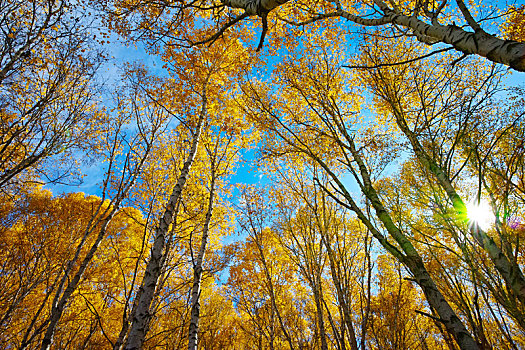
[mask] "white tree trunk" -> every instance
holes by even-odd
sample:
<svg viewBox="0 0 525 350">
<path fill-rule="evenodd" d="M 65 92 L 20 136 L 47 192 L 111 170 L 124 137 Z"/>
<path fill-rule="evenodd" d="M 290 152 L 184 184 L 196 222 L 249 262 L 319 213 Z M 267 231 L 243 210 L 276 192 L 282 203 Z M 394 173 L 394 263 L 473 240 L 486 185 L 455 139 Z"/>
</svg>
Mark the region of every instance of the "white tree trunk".
<svg viewBox="0 0 525 350">
<path fill-rule="evenodd" d="M 206 93 L 204 90 L 202 100 L 202 106 L 197 125 L 193 138 L 191 148 L 187 159 L 184 164 L 179 177 L 166 206 L 165 211 L 154 233 L 154 241 L 150 256 L 139 292 L 139 298 L 135 312 L 131 317 L 131 329 L 125 347 L 126 350 L 137 350 L 142 348 L 144 340 L 147 330 L 147 326 L 151 317 L 150 310 L 155 291 L 162 268 L 162 263 L 166 239 L 166 235 L 176 213 L 176 205 L 180 198 L 186 182 L 197 151 L 206 113 L 207 103 Z"/>
<path fill-rule="evenodd" d="M 267 13 L 279 6 L 289 1 L 290 0 L 222 0 L 223 4 L 229 7 L 243 9 L 248 16 L 260 15 L 262 13 Z"/>
<path fill-rule="evenodd" d="M 466 54 L 475 54 L 486 58 L 494 62 L 506 65 L 518 71 L 525 71 L 525 43 L 501 39 L 484 31 L 477 25 L 475 32 L 469 32 L 453 24 L 447 25 L 441 25 L 436 21 L 432 24 L 427 23 L 416 17 L 397 13 L 380 0 L 376 1 L 384 15 L 379 18 L 369 18 L 358 15 L 352 10 L 344 11 L 338 1 L 330 1 L 338 7 L 336 11 L 324 14 L 312 14 L 312 19 L 306 23 L 333 17 L 342 17 L 357 24 L 368 26 L 376 26 L 388 24 L 393 24 L 411 29 L 418 38 L 425 38 L 433 43 L 440 42 L 451 45 L 457 50 Z M 222 0 L 223 4 L 229 7 L 243 9 L 248 16 L 260 16 L 273 10 L 279 6 L 289 1 L 287 0 Z M 466 18 L 467 22 L 472 18 Z"/>
<path fill-rule="evenodd" d="M 212 176 L 209 199 L 208 202 L 208 210 L 206 214 L 205 222 L 203 227 L 201 243 L 196 260 L 193 264 L 194 276 L 191 294 L 191 316 L 189 328 L 189 337 L 188 350 L 197 350 L 200 310 L 200 299 L 201 283 L 203 268 L 203 264 L 209 233 L 209 227 L 213 212 L 214 203 L 215 185 L 216 176 L 213 161 L 212 164 Z"/>
<path fill-rule="evenodd" d="M 455 49 L 466 54 L 475 54 L 486 58 L 496 63 L 501 63 L 510 67 L 518 71 L 525 71 L 525 43 L 500 39 L 482 30 L 478 30 L 475 32 L 469 32 L 455 25 L 450 25 L 428 24 L 414 17 L 410 17 L 405 15 L 397 15 L 392 11 L 386 17 L 391 23 L 403 26 L 412 29 L 415 34 L 428 37 L 437 41 L 452 45 Z"/>
<path fill-rule="evenodd" d="M 77 288 L 85 272 L 92 260 L 106 234 L 107 228 L 109 224 L 119 209 L 122 202 L 130 190 L 134 185 L 140 170 L 144 164 L 149 154 L 149 146 L 148 149 L 131 175 L 127 183 L 123 183 L 116 199 L 110 205 L 110 206 L 102 215 L 108 214 L 104 218 L 98 220 L 89 227 L 89 224 L 81 241 L 78 246 L 74 257 L 68 264 L 68 266 L 60 282 L 52 304 L 51 314 L 48 321 L 47 329 L 41 344 L 41 350 L 48 350 L 52 342 L 56 327 L 72 295 Z M 100 222 L 101 226 L 98 234 L 86 255 L 83 259 L 75 275 L 71 278 L 70 274 L 74 266 L 79 259 L 81 251 L 90 233 L 97 227 Z M 99 214 L 98 208 L 90 222 L 95 221 L 95 216 Z M 68 284 L 61 296 L 62 288 L 68 280 Z M 103 206 L 102 200 L 99 209 Z"/>
</svg>

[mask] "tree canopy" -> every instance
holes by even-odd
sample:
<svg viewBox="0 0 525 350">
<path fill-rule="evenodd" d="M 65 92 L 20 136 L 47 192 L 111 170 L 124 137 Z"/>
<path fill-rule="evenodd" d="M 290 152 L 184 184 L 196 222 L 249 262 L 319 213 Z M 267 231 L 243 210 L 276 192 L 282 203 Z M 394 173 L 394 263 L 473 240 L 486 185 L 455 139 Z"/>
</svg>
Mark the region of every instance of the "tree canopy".
<svg viewBox="0 0 525 350">
<path fill-rule="evenodd" d="M 525 345 L 525 88 L 525 5 L 513 2 L 341 0 L 299 1 L 277 0 L 95 0 L 84 3 L 67 0 L 0 1 L 0 343 L 2 349 L 317 349 L 321 350 L 408 349 L 522 349 Z M 114 69 L 117 42 L 143 50 L 142 57 L 154 57 L 162 68 L 131 60 Z M 78 185 L 88 180 L 98 183 L 92 193 L 78 192 Z M 85 176 L 87 167 L 97 168 L 96 178 Z"/>
</svg>

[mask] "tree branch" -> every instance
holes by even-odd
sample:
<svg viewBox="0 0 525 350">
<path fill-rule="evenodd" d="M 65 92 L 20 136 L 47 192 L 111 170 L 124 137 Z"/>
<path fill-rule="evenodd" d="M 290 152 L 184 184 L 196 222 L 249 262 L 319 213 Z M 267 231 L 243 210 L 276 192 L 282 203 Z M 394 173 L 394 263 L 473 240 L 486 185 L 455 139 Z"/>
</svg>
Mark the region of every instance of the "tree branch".
<svg viewBox="0 0 525 350">
<path fill-rule="evenodd" d="M 411 59 L 399 62 L 391 63 L 383 63 L 372 66 L 369 66 L 353 65 L 352 66 L 346 65 L 341 66 L 345 68 L 356 69 L 375 69 L 383 67 L 389 67 L 393 66 L 402 65 L 414 62 L 418 60 L 430 57 L 436 54 L 449 51 L 454 49 L 453 47 L 450 47 L 438 50 L 437 50 L 421 56 Z"/>
</svg>

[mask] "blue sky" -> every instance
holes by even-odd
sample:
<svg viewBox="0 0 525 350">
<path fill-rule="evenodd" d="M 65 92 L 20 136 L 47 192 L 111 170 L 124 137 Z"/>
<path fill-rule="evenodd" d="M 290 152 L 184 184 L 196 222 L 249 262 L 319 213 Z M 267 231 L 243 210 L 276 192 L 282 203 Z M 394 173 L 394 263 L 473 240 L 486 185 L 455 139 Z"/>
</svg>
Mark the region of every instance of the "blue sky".
<svg viewBox="0 0 525 350">
<path fill-rule="evenodd" d="M 110 59 L 98 70 L 99 78 L 104 84 L 108 96 L 103 98 L 110 102 L 104 103 L 106 107 L 111 108 L 111 91 L 115 89 L 122 82 L 120 81 L 122 70 L 126 63 L 137 62 L 142 64 L 149 69 L 152 74 L 159 76 L 166 76 L 167 72 L 162 67 L 163 63 L 159 56 L 153 55 L 147 52 L 145 48 L 141 43 L 128 45 L 115 34 L 111 34 L 110 39 L 110 44 L 105 45 L 105 49 Z M 53 184 L 45 184 L 44 188 L 48 189 L 55 195 L 72 192 L 82 192 L 88 195 L 94 195 L 101 196 L 101 191 L 100 187 L 105 171 L 105 165 L 99 161 L 93 163 L 81 165 L 81 171 L 85 175 L 80 185 Z M 231 179 L 231 184 L 255 184 L 265 181 L 263 175 L 256 172 L 255 155 L 255 151 L 252 149 L 243 152 L 243 158 L 245 161 L 240 164 L 235 175 Z M 277 61 L 272 60 L 274 64 Z"/>
<path fill-rule="evenodd" d="M 120 83 L 121 68 L 128 62 L 140 62 L 150 69 L 152 73 L 161 76 L 167 73 L 162 67 L 163 63 L 159 57 L 154 55 L 149 54 L 141 44 L 131 45 L 125 45 L 123 40 L 119 39 L 116 34 L 111 34 L 110 39 L 111 43 L 105 46 L 105 48 L 111 59 L 100 68 L 100 79 L 104 81 L 108 91 Z M 46 185 L 45 188 L 50 190 L 56 195 L 69 192 L 82 192 L 93 195 L 100 195 L 100 182 L 104 174 L 104 165 L 100 163 L 94 163 L 90 164 L 85 164 L 80 168 L 85 175 L 83 183 L 77 186 L 71 186 L 55 184 Z M 246 161 L 239 165 L 236 175 L 231 178 L 231 183 L 252 184 L 264 184 L 269 182 L 256 170 L 255 157 L 255 150 L 244 151 L 243 158 Z M 515 72 L 508 79 L 509 85 L 524 84 L 524 74 Z M 269 57 L 267 60 L 269 70 L 272 65 L 279 63 L 279 57 Z M 370 111 L 362 111 L 367 115 L 371 113 Z M 264 46 L 263 51 L 268 50 Z M 356 186 L 351 186 L 353 190 Z"/>
</svg>

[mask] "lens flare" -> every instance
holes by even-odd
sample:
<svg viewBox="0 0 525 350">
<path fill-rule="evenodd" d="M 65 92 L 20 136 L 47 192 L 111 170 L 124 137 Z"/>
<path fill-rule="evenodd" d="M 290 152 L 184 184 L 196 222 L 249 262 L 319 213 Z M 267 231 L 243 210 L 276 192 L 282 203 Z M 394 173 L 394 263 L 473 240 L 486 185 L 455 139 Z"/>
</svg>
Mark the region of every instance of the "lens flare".
<svg viewBox="0 0 525 350">
<path fill-rule="evenodd" d="M 491 227 L 495 220 L 494 215 L 490 206 L 487 202 L 482 200 L 481 202 L 474 201 L 467 203 L 466 208 L 467 206 L 467 216 L 470 222 L 478 225 L 482 230 L 487 231 Z"/>
</svg>

